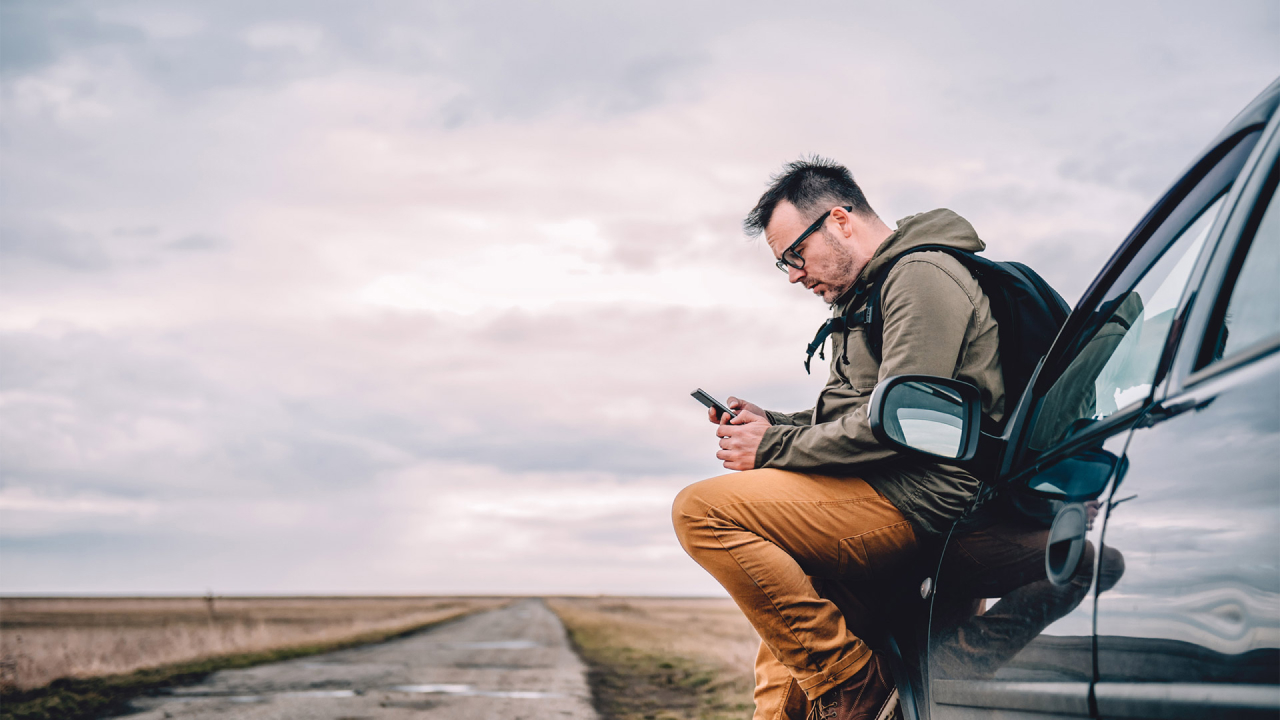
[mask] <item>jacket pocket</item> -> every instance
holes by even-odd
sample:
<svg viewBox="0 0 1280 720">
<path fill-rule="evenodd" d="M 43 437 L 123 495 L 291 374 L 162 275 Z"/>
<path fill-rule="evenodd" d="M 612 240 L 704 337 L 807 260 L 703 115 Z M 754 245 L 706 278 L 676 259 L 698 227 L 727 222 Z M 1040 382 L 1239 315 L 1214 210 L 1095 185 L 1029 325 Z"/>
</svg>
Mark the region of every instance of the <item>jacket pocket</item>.
<svg viewBox="0 0 1280 720">
<path fill-rule="evenodd" d="M 838 568 L 841 578 L 847 581 L 882 581 L 908 567 L 915 558 L 918 545 L 910 522 L 904 521 L 840 540 Z"/>
</svg>

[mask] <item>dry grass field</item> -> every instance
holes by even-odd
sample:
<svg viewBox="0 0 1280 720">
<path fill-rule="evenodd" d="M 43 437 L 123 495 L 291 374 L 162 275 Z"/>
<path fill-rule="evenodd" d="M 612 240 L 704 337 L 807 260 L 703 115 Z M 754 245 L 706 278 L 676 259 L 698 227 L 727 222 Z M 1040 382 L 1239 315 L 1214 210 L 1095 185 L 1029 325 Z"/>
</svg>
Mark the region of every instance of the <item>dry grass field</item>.
<svg viewBox="0 0 1280 720">
<path fill-rule="evenodd" d="M 753 666 L 760 639 L 730 599 L 692 599 L 600 597 L 596 598 L 548 598 L 548 603 L 565 624 L 572 640 L 590 669 L 590 679 L 597 706 L 606 720 L 713 720 L 748 717 L 752 707 Z"/>
<path fill-rule="evenodd" d="M 508 602 L 501 598 L 389 597 L 215 598 L 0 598 L 0 689 L 11 691 L 39 687 L 61 677 L 92 677 L 127 673 L 142 668 L 169 665 L 212 657 L 260 652 L 304 645 L 319 646 L 367 636 L 388 635 Z"/>
</svg>

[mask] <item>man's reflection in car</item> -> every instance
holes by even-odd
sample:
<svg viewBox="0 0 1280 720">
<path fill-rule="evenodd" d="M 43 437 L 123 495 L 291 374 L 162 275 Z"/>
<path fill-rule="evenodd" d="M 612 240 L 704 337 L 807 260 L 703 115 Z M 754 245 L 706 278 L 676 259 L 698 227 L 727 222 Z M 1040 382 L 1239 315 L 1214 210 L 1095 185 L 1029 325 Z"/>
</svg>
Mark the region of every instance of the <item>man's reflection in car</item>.
<svg viewBox="0 0 1280 720">
<path fill-rule="evenodd" d="M 1045 395 L 1029 445 L 1032 450 L 1044 450 L 1115 411 L 1119 397 L 1131 386 L 1150 381 L 1149 377 L 1135 381 L 1124 376 L 1133 374 L 1126 365 L 1131 353 L 1117 352 L 1136 345 L 1136 338 L 1141 334 L 1144 305 L 1141 296 L 1135 291 L 1127 294 L 1115 305 L 1112 314 Z M 1110 398 L 1106 390 L 1112 390 Z"/>
<path fill-rule="evenodd" d="M 1096 545 L 1086 541 L 1075 571 L 1055 583 L 1046 573 L 1046 553 L 1052 520 L 1068 503 L 1084 503 L 1090 528 L 1099 510 L 1098 498 L 1114 474 L 1122 477 L 1126 468 L 1115 454 L 1103 448 L 1106 436 L 1050 462 L 1020 489 L 1006 491 L 1003 503 L 992 503 L 964 522 L 945 549 L 932 619 L 931 672 L 937 677 L 974 679 L 991 678 L 1050 625 L 1078 608 L 1093 586 L 1095 565 L 1099 568 L 1098 593 L 1115 586 L 1124 571 L 1124 556 L 1115 548 L 1103 547 L 1101 563 L 1095 563 Z M 1030 440 L 1030 451 L 1044 451 L 1074 436 L 1133 400 L 1130 396 L 1151 388 L 1146 359 L 1154 343 L 1141 341 L 1143 337 L 1163 337 L 1163 332 L 1143 333 L 1144 303 L 1140 293 L 1133 290 L 1109 304 L 1107 319 L 1044 396 Z M 1042 669 L 1060 678 L 1089 679 L 1092 673 L 1091 649 L 1079 646 L 1075 663 L 1067 659 L 1072 653 L 1059 648 L 1052 666 Z M 983 608 L 986 597 L 1000 599 L 991 608 Z"/>
<path fill-rule="evenodd" d="M 1088 594 L 1093 581 L 1095 546 L 1087 542 L 1075 572 L 1066 584 L 1055 584 L 1046 576 L 1045 555 L 1049 529 L 1004 521 L 954 536 L 943 559 L 942 583 L 933 609 L 934 643 L 930 653 L 931 673 L 940 678 L 989 679 L 1051 624 L 1073 611 Z M 1115 548 L 1104 547 L 1098 586 L 1101 592 L 1114 586 L 1124 572 L 1123 555 Z M 1095 500 L 1086 503 L 1091 521 L 1100 507 Z M 1001 598 L 992 607 L 983 609 L 984 598 Z"/>
</svg>

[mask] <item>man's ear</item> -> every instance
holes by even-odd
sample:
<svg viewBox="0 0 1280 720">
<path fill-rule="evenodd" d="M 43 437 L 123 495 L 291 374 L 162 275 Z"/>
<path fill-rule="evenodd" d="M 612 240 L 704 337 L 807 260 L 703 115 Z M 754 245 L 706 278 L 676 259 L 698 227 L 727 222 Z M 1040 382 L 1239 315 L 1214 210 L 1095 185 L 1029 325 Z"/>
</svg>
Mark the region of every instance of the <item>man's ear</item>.
<svg viewBox="0 0 1280 720">
<path fill-rule="evenodd" d="M 860 218 L 856 215 L 847 211 L 842 207 L 836 207 L 831 212 L 831 216 L 836 222 L 841 236 L 845 239 L 849 239 L 853 237 L 856 231 L 856 224 L 861 222 Z"/>
</svg>

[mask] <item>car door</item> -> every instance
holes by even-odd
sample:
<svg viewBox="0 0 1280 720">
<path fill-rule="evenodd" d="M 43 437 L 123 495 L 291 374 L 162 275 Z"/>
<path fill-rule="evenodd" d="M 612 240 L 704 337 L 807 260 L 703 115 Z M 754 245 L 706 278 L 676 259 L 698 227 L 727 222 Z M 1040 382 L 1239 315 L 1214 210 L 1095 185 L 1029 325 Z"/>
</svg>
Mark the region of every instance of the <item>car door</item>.
<svg viewBox="0 0 1280 720">
<path fill-rule="evenodd" d="M 1089 717 L 1094 715 L 1094 600 L 1122 580 L 1128 564 L 1123 547 L 1104 546 L 1097 514 L 1110 506 L 1112 486 L 1128 472 L 1125 449 L 1135 423 L 1146 414 L 1171 330 L 1185 305 L 1184 292 L 1229 188 L 1250 155 L 1262 128 L 1247 124 L 1218 141 L 1166 195 L 1119 250 L 1074 311 L 1009 423 L 1000 494 L 964 518 L 947 540 L 937 576 L 929 630 L 928 667 L 931 718 L 1008 717 Z"/>
<path fill-rule="evenodd" d="M 1280 715 L 1280 351 L 1280 213 L 1277 121 L 1266 130 L 1270 138 L 1240 181 L 1214 253 L 1205 261 L 1194 304 L 1189 306 L 1167 381 L 1131 435 L 1127 451 L 1128 471 L 1116 488 L 1104 529 L 1104 545 L 1122 550 L 1128 561 L 1120 582 L 1098 594 L 1096 709 L 1103 718 L 1275 718 Z"/>
</svg>

